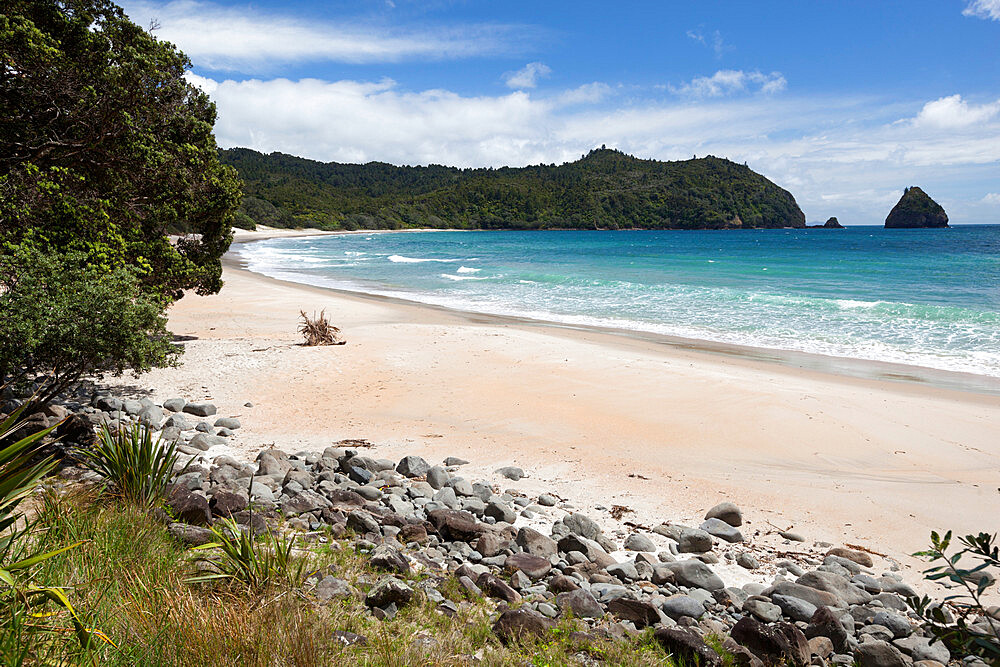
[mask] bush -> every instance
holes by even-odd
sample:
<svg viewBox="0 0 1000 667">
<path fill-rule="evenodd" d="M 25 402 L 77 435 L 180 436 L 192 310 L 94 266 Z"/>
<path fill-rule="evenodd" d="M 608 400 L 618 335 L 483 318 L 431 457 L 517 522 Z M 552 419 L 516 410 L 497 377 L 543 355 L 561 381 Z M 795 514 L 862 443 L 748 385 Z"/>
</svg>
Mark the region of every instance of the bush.
<svg viewBox="0 0 1000 667">
<path fill-rule="evenodd" d="M 0 382 L 21 383 L 41 375 L 47 376 L 35 398 L 40 403 L 47 402 L 86 375 L 107 373 L 120 374 L 128 369 L 139 372 L 174 363 L 180 348 L 171 342 L 163 313 L 164 301 L 143 291 L 134 270 L 124 267 L 106 271 L 89 263 L 84 253 L 48 254 L 29 246 L 15 246 L 0 256 Z"/>
<path fill-rule="evenodd" d="M 216 541 L 194 548 L 198 550 L 214 550 L 212 554 L 200 557 L 197 561 L 210 567 L 214 572 L 190 579 L 192 583 L 226 580 L 240 582 L 253 590 L 260 591 L 276 585 L 296 586 L 302 583 L 307 563 L 305 558 L 293 556 L 294 538 L 278 538 L 268 529 L 265 539 L 258 543 L 250 528 L 244 529 L 232 519 L 225 519 L 211 528 Z"/>
<path fill-rule="evenodd" d="M 146 426 L 135 424 L 131 428 L 112 432 L 105 426 L 100 429 L 96 445 L 82 452 L 83 461 L 88 468 L 103 476 L 112 486 L 114 493 L 130 504 L 148 508 L 162 500 L 166 487 L 174 476 L 174 469 L 177 462 L 176 443 L 165 445 L 159 437 L 154 443 L 151 430 Z"/>
<path fill-rule="evenodd" d="M 954 655 L 964 656 L 973 655 L 981 657 L 991 664 L 1000 664 L 1000 621 L 989 614 L 983 605 L 982 596 L 986 589 L 996 582 L 996 576 L 990 571 L 1000 572 L 1000 549 L 996 545 L 997 534 L 982 533 L 958 538 L 964 548 L 953 554 L 947 553 L 952 541 L 952 534 L 950 530 L 942 537 L 936 532 L 931 532 L 931 549 L 913 554 L 927 559 L 931 563 L 942 563 L 925 570 L 925 578 L 931 581 L 950 582 L 952 588 L 958 588 L 961 592 L 943 598 L 958 614 L 955 623 L 950 622 L 942 606 L 927 596 L 910 598 L 910 605 L 917 612 L 932 635 L 944 643 Z M 970 567 L 960 566 L 966 555 L 979 562 Z"/>
</svg>

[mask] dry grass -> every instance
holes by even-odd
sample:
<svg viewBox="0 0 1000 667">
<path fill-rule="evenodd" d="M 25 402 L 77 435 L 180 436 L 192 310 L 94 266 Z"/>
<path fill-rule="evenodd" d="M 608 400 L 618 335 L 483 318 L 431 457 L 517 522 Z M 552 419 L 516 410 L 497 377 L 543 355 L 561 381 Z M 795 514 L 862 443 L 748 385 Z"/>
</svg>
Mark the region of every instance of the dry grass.
<svg viewBox="0 0 1000 667">
<path fill-rule="evenodd" d="M 346 343 L 341 334 L 341 330 L 330 323 L 325 316 L 325 309 L 318 314 L 314 313 L 312 317 L 308 316 L 304 311 L 300 309 L 301 322 L 297 331 L 302 334 L 305 340 L 303 345 L 310 346 L 341 345 Z"/>
<path fill-rule="evenodd" d="M 85 537 L 88 543 L 45 564 L 39 574 L 45 581 L 64 583 L 76 607 L 87 615 L 87 625 L 103 632 L 115 643 L 97 648 L 101 665 L 296 667 L 356 665 L 378 667 L 445 665 L 580 665 L 596 657 L 604 665 L 657 665 L 672 664 L 647 632 L 625 641 L 611 642 L 595 639 L 581 643 L 568 637 L 572 631 L 586 626 L 567 618 L 548 637 L 504 647 L 491 631 L 492 602 L 466 598 L 451 576 L 438 583 L 438 590 L 459 604 L 458 616 L 446 616 L 421 595 L 389 621 L 378 621 L 366 610 L 361 597 L 323 604 L 301 587 L 273 587 L 257 593 L 235 582 L 192 585 L 186 581 L 193 573 L 193 556 L 145 512 L 85 495 L 47 502 L 39 513 L 47 529 L 37 537 L 46 547 Z M 322 569 L 350 582 L 363 594 L 383 574 L 369 569 L 366 555 L 355 552 L 350 541 L 305 544 L 311 570 Z M 27 635 L 38 645 L 24 647 L 25 637 L 15 637 L 0 627 L 0 664 L 40 664 L 58 648 L 59 633 Z M 52 664 L 91 664 L 86 656 L 71 653 L 74 645 L 67 639 Z M 345 646 L 332 636 L 333 630 L 351 631 L 367 638 L 367 644 Z M 12 662 L 13 650 L 26 649 L 30 657 L 24 662 Z M 425 572 L 409 577 L 415 588 L 421 579 L 443 576 Z M 58 615 L 47 620 L 55 629 L 66 623 Z"/>
</svg>

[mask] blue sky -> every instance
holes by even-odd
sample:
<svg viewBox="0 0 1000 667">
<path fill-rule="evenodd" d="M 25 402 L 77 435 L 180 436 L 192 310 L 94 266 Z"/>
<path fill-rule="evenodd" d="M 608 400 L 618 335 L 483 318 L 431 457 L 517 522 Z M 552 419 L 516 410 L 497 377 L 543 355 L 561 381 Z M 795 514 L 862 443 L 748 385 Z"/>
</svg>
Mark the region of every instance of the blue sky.
<svg viewBox="0 0 1000 667">
<path fill-rule="evenodd" d="M 509 2 L 471 1 L 239 2 L 188 0 L 125 2 L 130 17 L 146 26 L 155 18 L 158 36 L 176 43 L 193 61 L 190 79 L 207 90 L 219 106 L 218 143 L 288 153 L 325 161 L 491 166 L 565 162 L 603 143 L 644 158 L 675 159 L 713 154 L 744 162 L 793 192 L 811 222 L 837 215 L 844 224 L 880 224 L 906 185 L 920 185 L 946 207 L 954 223 L 1000 223 L 1000 0 L 717 2 Z"/>
</svg>

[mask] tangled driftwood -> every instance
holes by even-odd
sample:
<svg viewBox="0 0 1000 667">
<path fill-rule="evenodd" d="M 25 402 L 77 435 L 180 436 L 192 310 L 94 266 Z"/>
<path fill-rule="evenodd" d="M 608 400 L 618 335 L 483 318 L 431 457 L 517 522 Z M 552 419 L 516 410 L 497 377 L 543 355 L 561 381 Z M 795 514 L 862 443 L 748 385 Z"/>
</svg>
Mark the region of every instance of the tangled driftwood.
<svg viewBox="0 0 1000 667">
<path fill-rule="evenodd" d="M 304 311 L 300 310 L 302 321 L 297 331 L 305 337 L 304 345 L 309 346 L 334 345 L 344 345 L 346 341 L 341 334 L 341 330 L 330 323 L 326 318 L 324 309 L 318 316 L 314 313 L 310 318 Z"/>
</svg>

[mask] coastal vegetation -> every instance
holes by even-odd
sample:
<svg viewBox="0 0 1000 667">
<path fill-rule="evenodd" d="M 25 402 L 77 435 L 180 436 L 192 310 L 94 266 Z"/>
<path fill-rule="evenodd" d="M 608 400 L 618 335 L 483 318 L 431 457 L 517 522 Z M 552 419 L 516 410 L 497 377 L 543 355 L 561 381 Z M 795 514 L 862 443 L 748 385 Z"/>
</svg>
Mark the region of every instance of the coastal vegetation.
<svg viewBox="0 0 1000 667">
<path fill-rule="evenodd" d="M 0 381 L 19 383 L 46 373 L 41 399 L 48 400 L 87 373 L 139 371 L 169 363 L 175 354 L 161 316 L 165 308 L 189 289 L 202 294 L 217 292 L 222 287 L 220 258 L 231 242 L 231 221 L 240 197 L 237 174 L 220 163 L 212 130 L 216 111 L 208 97 L 184 78 L 191 62 L 175 48 L 131 22 L 118 6 L 104 0 L 11 0 L 0 16 L 0 279 Z"/>
<path fill-rule="evenodd" d="M 748 167 L 714 156 L 675 162 L 639 159 L 615 150 L 601 147 L 566 165 L 465 169 L 435 165 L 411 167 L 374 162 L 366 164 L 323 163 L 280 153 L 263 154 L 243 147 L 220 151 L 222 162 L 236 168 L 244 182 L 244 197 L 239 213 L 256 223 L 280 227 L 317 227 L 323 229 L 447 228 L 470 229 L 717 229 L 805 227 L 804 216 L 791 194 Z"/>
<path fill-rule="evenodd" d="M 935 201 L 920 188 L 915 186 L 904 188 L 904 193 L 886 218 L 885 228 L 933 228 L 948 227 L 948 217 L 942 206 Z"/>
</svg>

